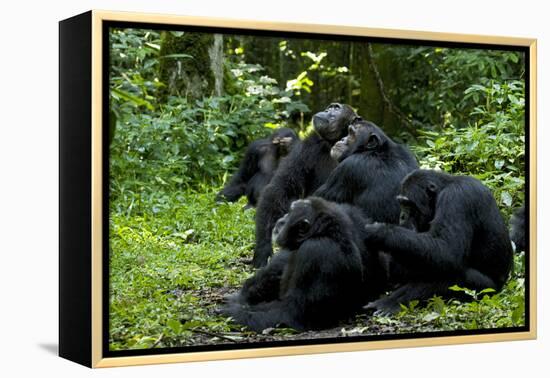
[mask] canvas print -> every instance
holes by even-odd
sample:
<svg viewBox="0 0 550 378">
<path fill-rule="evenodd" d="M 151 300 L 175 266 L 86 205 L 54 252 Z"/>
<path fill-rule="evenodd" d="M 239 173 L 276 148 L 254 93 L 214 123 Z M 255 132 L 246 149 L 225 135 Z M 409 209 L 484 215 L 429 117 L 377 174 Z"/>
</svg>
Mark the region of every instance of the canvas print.
<svg viewBox="0 0 550 378">
<path fill-rule="evenodd" d="M 107 29 L 108 113 L 108 245 L 105 323 L 106 356 L 135 352 L 203 350 L 358 341 L 521 330 L 526 328 L 526 236 L 525 204 L 528 181 L 526 166 L 526 49 L 509 47 L 189 27 L 157 28 L 114 24 Z"/>
</svg>

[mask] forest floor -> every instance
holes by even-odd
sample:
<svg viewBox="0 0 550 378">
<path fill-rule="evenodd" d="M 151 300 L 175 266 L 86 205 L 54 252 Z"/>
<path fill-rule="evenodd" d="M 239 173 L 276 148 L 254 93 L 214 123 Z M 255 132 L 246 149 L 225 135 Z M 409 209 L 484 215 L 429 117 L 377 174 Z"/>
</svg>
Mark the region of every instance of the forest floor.
<svg viewBox="0 0 550 378">
<path fill-rule="evenodd" d="M 116 200 L 112 201 L 110 219 L 110 275 L 109 342 L 111 350 L 176 347 L 297 340 L 304 340 L 376 335 L 409 334 L 444 331 L 515 327 L 521 326 L 525 323 L 524 278 L 524 253 L 516 254 L 514 274 L 502 292 L 495 295 L 470 292 L 472 302 L 445 301 L 435 297 L 425 307 L 414 303 L 394 316 L 376 316 L 360 314 L 332 329 L 299 333 L 291 329 L 268 329 L 261 333 L 251 332 L 244 327 L 216 314 L 215 310 L 223 301 L 224 296 L 239 289 L 243 281 L 253 273 L 253 268 L 245 262 L 251 258 L 254 244 L 254 210 L 243 211 L 244 199 L 234 204 L 216 204 L 213 199 L 216 191 L 210 190 L 204 193 L 187 192 L 167 196 L 159 195 L 146 204 L 126 206 Z"/>
</svg>

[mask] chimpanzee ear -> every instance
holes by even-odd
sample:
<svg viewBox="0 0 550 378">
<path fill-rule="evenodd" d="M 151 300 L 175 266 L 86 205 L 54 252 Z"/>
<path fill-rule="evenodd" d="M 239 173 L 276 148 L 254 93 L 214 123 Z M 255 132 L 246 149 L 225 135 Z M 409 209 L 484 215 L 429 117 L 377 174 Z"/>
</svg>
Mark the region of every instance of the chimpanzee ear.
<svg viewBox="0 0 550 378">
<path fill-rule="evenodd" d="M 368 150 L 373 150 L 377 149 L 380 145 L 381 144 L 381 140 L 379 136 L 375 134 L 371 134 L 368 139 L 367 141 L 366 148 Z"/>
<path fill-rule="evenodd" d="M 437 194 L 437 185 L 435 183 L 431 182 L 429 182 L 426 188 L 426 190 L 429 194 L 433 195 Z"/>
<path fill-rule="evenodd" d="M 357 124 L 358 123 L 363 122 L 363 121 L 362 117 L 359 116 L 355 114 L 353 114 L 351 120 L 350 124 L 353 125 Z"/>
<path fill-rule="evenodd" d="M 408 197 L 401 195 L 397 195 L 396 198 L 401 206 L 409 208 L 413 206 L 413 201 L 408 198 Z"/>
</svg>

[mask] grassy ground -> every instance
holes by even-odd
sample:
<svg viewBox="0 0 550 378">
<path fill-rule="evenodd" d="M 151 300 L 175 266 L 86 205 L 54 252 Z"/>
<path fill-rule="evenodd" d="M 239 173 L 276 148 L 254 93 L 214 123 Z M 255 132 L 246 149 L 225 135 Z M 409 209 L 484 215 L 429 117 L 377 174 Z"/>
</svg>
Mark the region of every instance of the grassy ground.
<svg viewBox="0 0 550 378">
<path fill-rule="evenodd" d="M 112 201 L 110 219 L 110 350 L 118 350 L 195 345 L 335 337 L 346 337 L 358 335 L 387 334 L 520 326 L 524 324 L 524 272 L 523 253 L 516 256 L 514 275 L 502 292 L 492 296 L 482 293 L 470 293 L 476 300 L 469 303 L 445 302 L 438 298 L 431 300 L 428 306 L 419 307 L 414 304 L 393 317 L 377 317 L 360 315 L 343 323 L 338 327 L 320 332 L 297 333 L 289 329 L 277 329 L 257 334 L 214 314 L 214 308 L 219 305 L 224 294 L 237 290 L 241 283 L 252 274 L 252 268 L 245 262 L 251 258 L 254 242 L 254 210 L 243 211 L 244 199 L 234 204 L 214 204 L 215 191 L 201 193 L 191 192 L 168 196 L 158 195 L 144 203 Z"/>
</svg>

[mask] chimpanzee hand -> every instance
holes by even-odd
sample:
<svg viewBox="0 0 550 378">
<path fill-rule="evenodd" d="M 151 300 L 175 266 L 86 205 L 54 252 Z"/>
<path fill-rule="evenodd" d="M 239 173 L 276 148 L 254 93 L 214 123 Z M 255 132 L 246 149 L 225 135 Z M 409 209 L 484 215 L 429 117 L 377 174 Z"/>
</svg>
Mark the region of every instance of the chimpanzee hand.
<svg viewBox="0 0 550 378">
<path fill-rule="evenodd" d="M 376 222 L 371 224 L 366 224 L 364 232 L 365 238 L 365 242 L 367 246 L 373 248 L 377 248 L 382 247 L 382 245 L 389 229 L 390 225 L 383 223 Z"/>
</svg>

